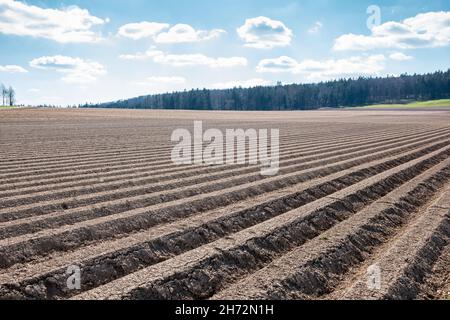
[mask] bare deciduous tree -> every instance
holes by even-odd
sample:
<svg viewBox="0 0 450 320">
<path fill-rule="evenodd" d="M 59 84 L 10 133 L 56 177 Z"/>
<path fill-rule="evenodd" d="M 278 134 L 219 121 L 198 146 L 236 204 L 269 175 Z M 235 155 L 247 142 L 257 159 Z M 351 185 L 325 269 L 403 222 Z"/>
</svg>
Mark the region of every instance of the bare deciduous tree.
<svg viewBox="0 0 450 320">
<path fill-rule="evenodd" d="M 10 86 L 8 90 L 8 95 L 9 105 L 12 106 L 15 104 L 15 93 L 14 89 Z"/>
<path fill-rule="evenodd" d="M 2 98 L 2 105 L 4 106 L 6 105 L 7 91 L 6 87 L 2 84 L 1 83 L 0 87 Z"/>
</svg>

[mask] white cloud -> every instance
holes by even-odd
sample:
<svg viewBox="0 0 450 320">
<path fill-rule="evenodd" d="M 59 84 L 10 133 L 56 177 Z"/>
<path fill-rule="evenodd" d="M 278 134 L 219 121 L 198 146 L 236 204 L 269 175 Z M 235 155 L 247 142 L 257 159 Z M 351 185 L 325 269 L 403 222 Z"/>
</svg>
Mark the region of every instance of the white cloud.
<svg viewBox="0 0 450 320">
<path fill-rule="evenodd" d="M 334 50 L 366 50 L 392 48 L 401 49 L 408 49 L 434 47 L 442 47 L 450 44 L 450 12 L 433 12 L 423 13 L 411 18 L 406 19 L 401 22 L 395 22 L 391 21 L 372 28 L 370 36 L 363 35 L 347 34 L 336 39 L 334 46 Z"/>
<path fill-rule="evenodd" d="M 269 59 L 265 59 L 260 61 L 257 67 L 257 72 L 268 72 L 273 73 L 290 72 L 295 73 L 299 65 L 298 61 L 290 57 L 286 56 L 282 56 L 278 58 Z"/>
<path fill-rule="evenodd" d="M 141 22 L 139 23 L 133 23 L 127 24 L 119 28 L 118 35 L 135 40 L 146 38 L 152 38 L 157 43 L 190 43 L 211 40 L 220 37 L 220 35 L 226 33 L 223 29 L 214 29 L 209 31 L 203 30 L 197 30 L 187 24 L 177 24 L 171 27 L 171 25 L 166 23 L 150 22 Z M 162 31 L 167 30 L 166 33 Z"/>
<path fill-rule="evenodd" d="M 153 37 L 162 31 L 170 27 L 170 24 L 165 23 L 149 22 L 141 22 L 139 23 L 132 23 L 124 25 L 119 28 L 118 35 L 124 37 L 136 40 Z"/>
<path fill-rule="evenodd" d="M 186 79 L 184 77 L 174 76 L 166 76 L 168 77 L 160 76 L 154 76 L 152 77 L 148 77 L 145 81 L 137 82 L 132 83 L 134 84 L 144 86 L 154 86 L 172 84 L 170 85 L 182 84 L 186 83 Z"/>
<path fill-rule="evenodd" d="M 247 19 L 244 25 L 237 29 L 237 32 L 240 38 L 246 42 L 246 46 L 261 49 L 269 49 L 274 47 L 290 45 L 293 34 L 291 30 L 285 26 L 283 22 L 270 19 L 266 17 L 261 16 L 255 18 Z"/>
<path fill-rule="evenodd" d="M 389 57 L 390 59 L 398 61 L 406 61 L 414 59 L 413 57 L 405 54 L 401 52 L 395 52 L 397 53 L 392 53 Z"/>
<path fill-rule="evenodd" d="M 123 60 L 145 60 L 149 59 L 149 56 L 145 53 L 137 53 L 135 54 L 125 54 L 119 55 L 119 58 Z"/>
<path fill-rule="evenodd" d="M 1 66 L 0 64 L 0 72 L 11 73 L 27 73 L 28 71 L 22 67 L 21 66 L 13 65 L 9 65 Z"/>
<path fill-rule="evenodd" d="M 28 92 L 33 93 L 39 93 L 40 91 L 40 89 L 35 88 L 32 88 L 28 89 Z"/>
<path fill-rule="evenodd" d="M 371 56 L 352 57 L 344 59 L 332 59 L 320 61 L 318 60 L 305 60 L 300 62 L 290 57 L 284 56 L 273 59 L 267 59 L 260 61 L 257 67 L 257 71 L 261 73 L 284 73 L 301 74 L 305 75 L 308 80 L 324 80 L 342 77 L 349 77 L 359 75 L 376 75 L 383 71 L 385 66 L 384 63 L 385 59 L 384 55 L 373 55 Z"/>
<path fill-rule="evenodd" d="M 133 54 L 125 54 L 119 55 L 119 58 L 123 60 L 147 60 L 159 55 L 164 55 L 164 52 L 162 51 L 156 50 L 155 47 L 153 47 L 151 48 L 145 52 L 140 52 Z"/>
<path fill-rule="evenodd" d="M 323 24 L 319 21 L 316 22 L 312 25 L 308 31 L 309 34 L 316 34 L 320 32 L 323 27 Z"/>
<path fill-rule="evenodd" d="M 185 24 L 177 24 L 165 32 L 157 34 L 154 39 L 156 43 L 187 43 L 203 41 L 211 40 L 220 37 L 220 35 L 226 33 L 224 30 L 218 29 L 214 29 L 210 31 L 200 30 L 195 30 L 192 26 Z"/>
<path fill-rule="evenodd" d="M 271 84 L 271 81 L 266 80 L 258 78 L 253 78 L 255 79 L 243 80 L 231 81 L 212 84 L 210 88 L 217 89 L 222 89 L 233 88 L 237 87 L 248 88 L 260 86 L 267 86 Z"/>
<path fill-rule="evenodd" d="M 221 68 L 241 66 L 247 66 L 247 59 L 242 57 L 228 57 L 226 58 L 222 57 L 214 58 L 206 56 L 202 54 L 169 54 L 165 55 L 157 55 L 152 59 L 157 63 L 165 64 L 178 67 L 185 66 L 205 66 L 213 68 Z"/>
<path fill-rule="evenodd" d="M 191 66 L 205 66 L 213 68 L 222 68 L 242 66 L 246 66 L 248 63 L 247 59 L 242 57 L 222 57 L 214 58 L 201 54 L 168 54 L 158 50 L 151 49 L 144 53 L 130 54 L 120 55 L 119 58 L 127 60 L 140 60 L 151 59 L 156 63 L 168 65 L 176 67 Z"/>
<path fill-rule="evenodd" d="M 62 43 L 91 43 L 100 41 L 102 38 L 101 33 L 93 31 L 93 27 L 102 25 L 109 21 L 107 19 L 102 19 L 91 15 L 88 10 L 82 9 L 76 6 L 70 6 L 61 10 L 55 9 L 45 9 L 18 1 L 8 0 L 0 0 L 0 33 L 19 36 L 27 36 L 50 39 Z"/>
<path fill-rule="evenodd" d="M 35 59 L 30 62 L 30 66 L 40 69 L 51 69 L 61 73 L 65 76 L 61 79 L 65 82 L 70 83 L 82 84 L 92 82 L 96 80 L 107 73 L 106 68 L 102 65 L 100 63 L 88 60 L 82 60 L 84 59 L 57 55 L 58 56 L 46 56 Z"/>
</svg>

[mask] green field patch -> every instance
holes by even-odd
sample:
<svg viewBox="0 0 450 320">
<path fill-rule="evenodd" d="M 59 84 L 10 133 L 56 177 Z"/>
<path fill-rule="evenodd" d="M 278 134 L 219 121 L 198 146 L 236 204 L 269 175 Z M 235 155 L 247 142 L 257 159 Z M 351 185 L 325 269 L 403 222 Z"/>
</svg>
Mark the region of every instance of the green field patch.
<svg viewBox="0 0 450 320">
<path fill-rule="evenodd" d="M 450 107 L 450 99 L 442 99 L 440 100 L 434 100 L 428 101 L 414 102 L 406 104 L 383 104 L 373 105 L 362 107 L 359 108 L 382 109 L 396 109 L 400 108 L 404 109 L 415 108 L 422 108 L 443 107 Z"/>
</svg>

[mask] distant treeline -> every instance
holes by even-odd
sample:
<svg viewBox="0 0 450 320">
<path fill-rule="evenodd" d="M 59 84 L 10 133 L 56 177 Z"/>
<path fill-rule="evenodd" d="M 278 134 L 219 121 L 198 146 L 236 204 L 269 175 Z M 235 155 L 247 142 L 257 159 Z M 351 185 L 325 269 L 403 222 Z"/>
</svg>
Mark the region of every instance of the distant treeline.
<svg viewBox="0 0 450 320">
<path fill-rule="evenodd" d="M 412 101 L 420 101 L 450 98 L 450 69 L 445 72 L 441 71 L 423 75 L 402 75 L 398 77 L 345 79 L 313 84 L 299 84 L 268 86 L 262 86 L 251 88 L 238 88 L 222 90 L 214 90 L 200 89 L 180 92 L 143 96 L 126 100 L 94 105 L 87 104 L 81 107 L 119 108 L 138 109 L 173 109 L 208 110 L 308 110 L 322 108 L 331 108 L 361 106 L 383 103 L 404 103 Z"/>
</svg>

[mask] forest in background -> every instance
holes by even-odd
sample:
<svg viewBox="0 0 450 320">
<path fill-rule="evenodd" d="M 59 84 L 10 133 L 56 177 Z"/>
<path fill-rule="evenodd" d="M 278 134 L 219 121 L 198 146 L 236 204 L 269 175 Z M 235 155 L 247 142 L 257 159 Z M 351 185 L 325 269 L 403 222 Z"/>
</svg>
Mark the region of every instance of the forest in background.
<svg viewBox="0 0 450 320">
<path fill-rule="evenodd" d="M 261 86 L 250 88 L 238 88 L 218 90 L 201 89 L 187 90 L 179 92 L 149 95 L 118 101 L 99 104 L 86 104 L 79 107 L 100 108 L 155 109 L 212 110 L 310 110 L 322 108 L 333 108 L 362 106 L 385 103 L 407 103 L 413 101 L 424 101 L 450 98 L 450 69 L 422 75 L 409 75 L 405 74 L 397 77 L 386 77 L 345 79 L 309 84 L 295 84 L 283 85 L 279 83 L 275 86 Z"/>
</svg>

